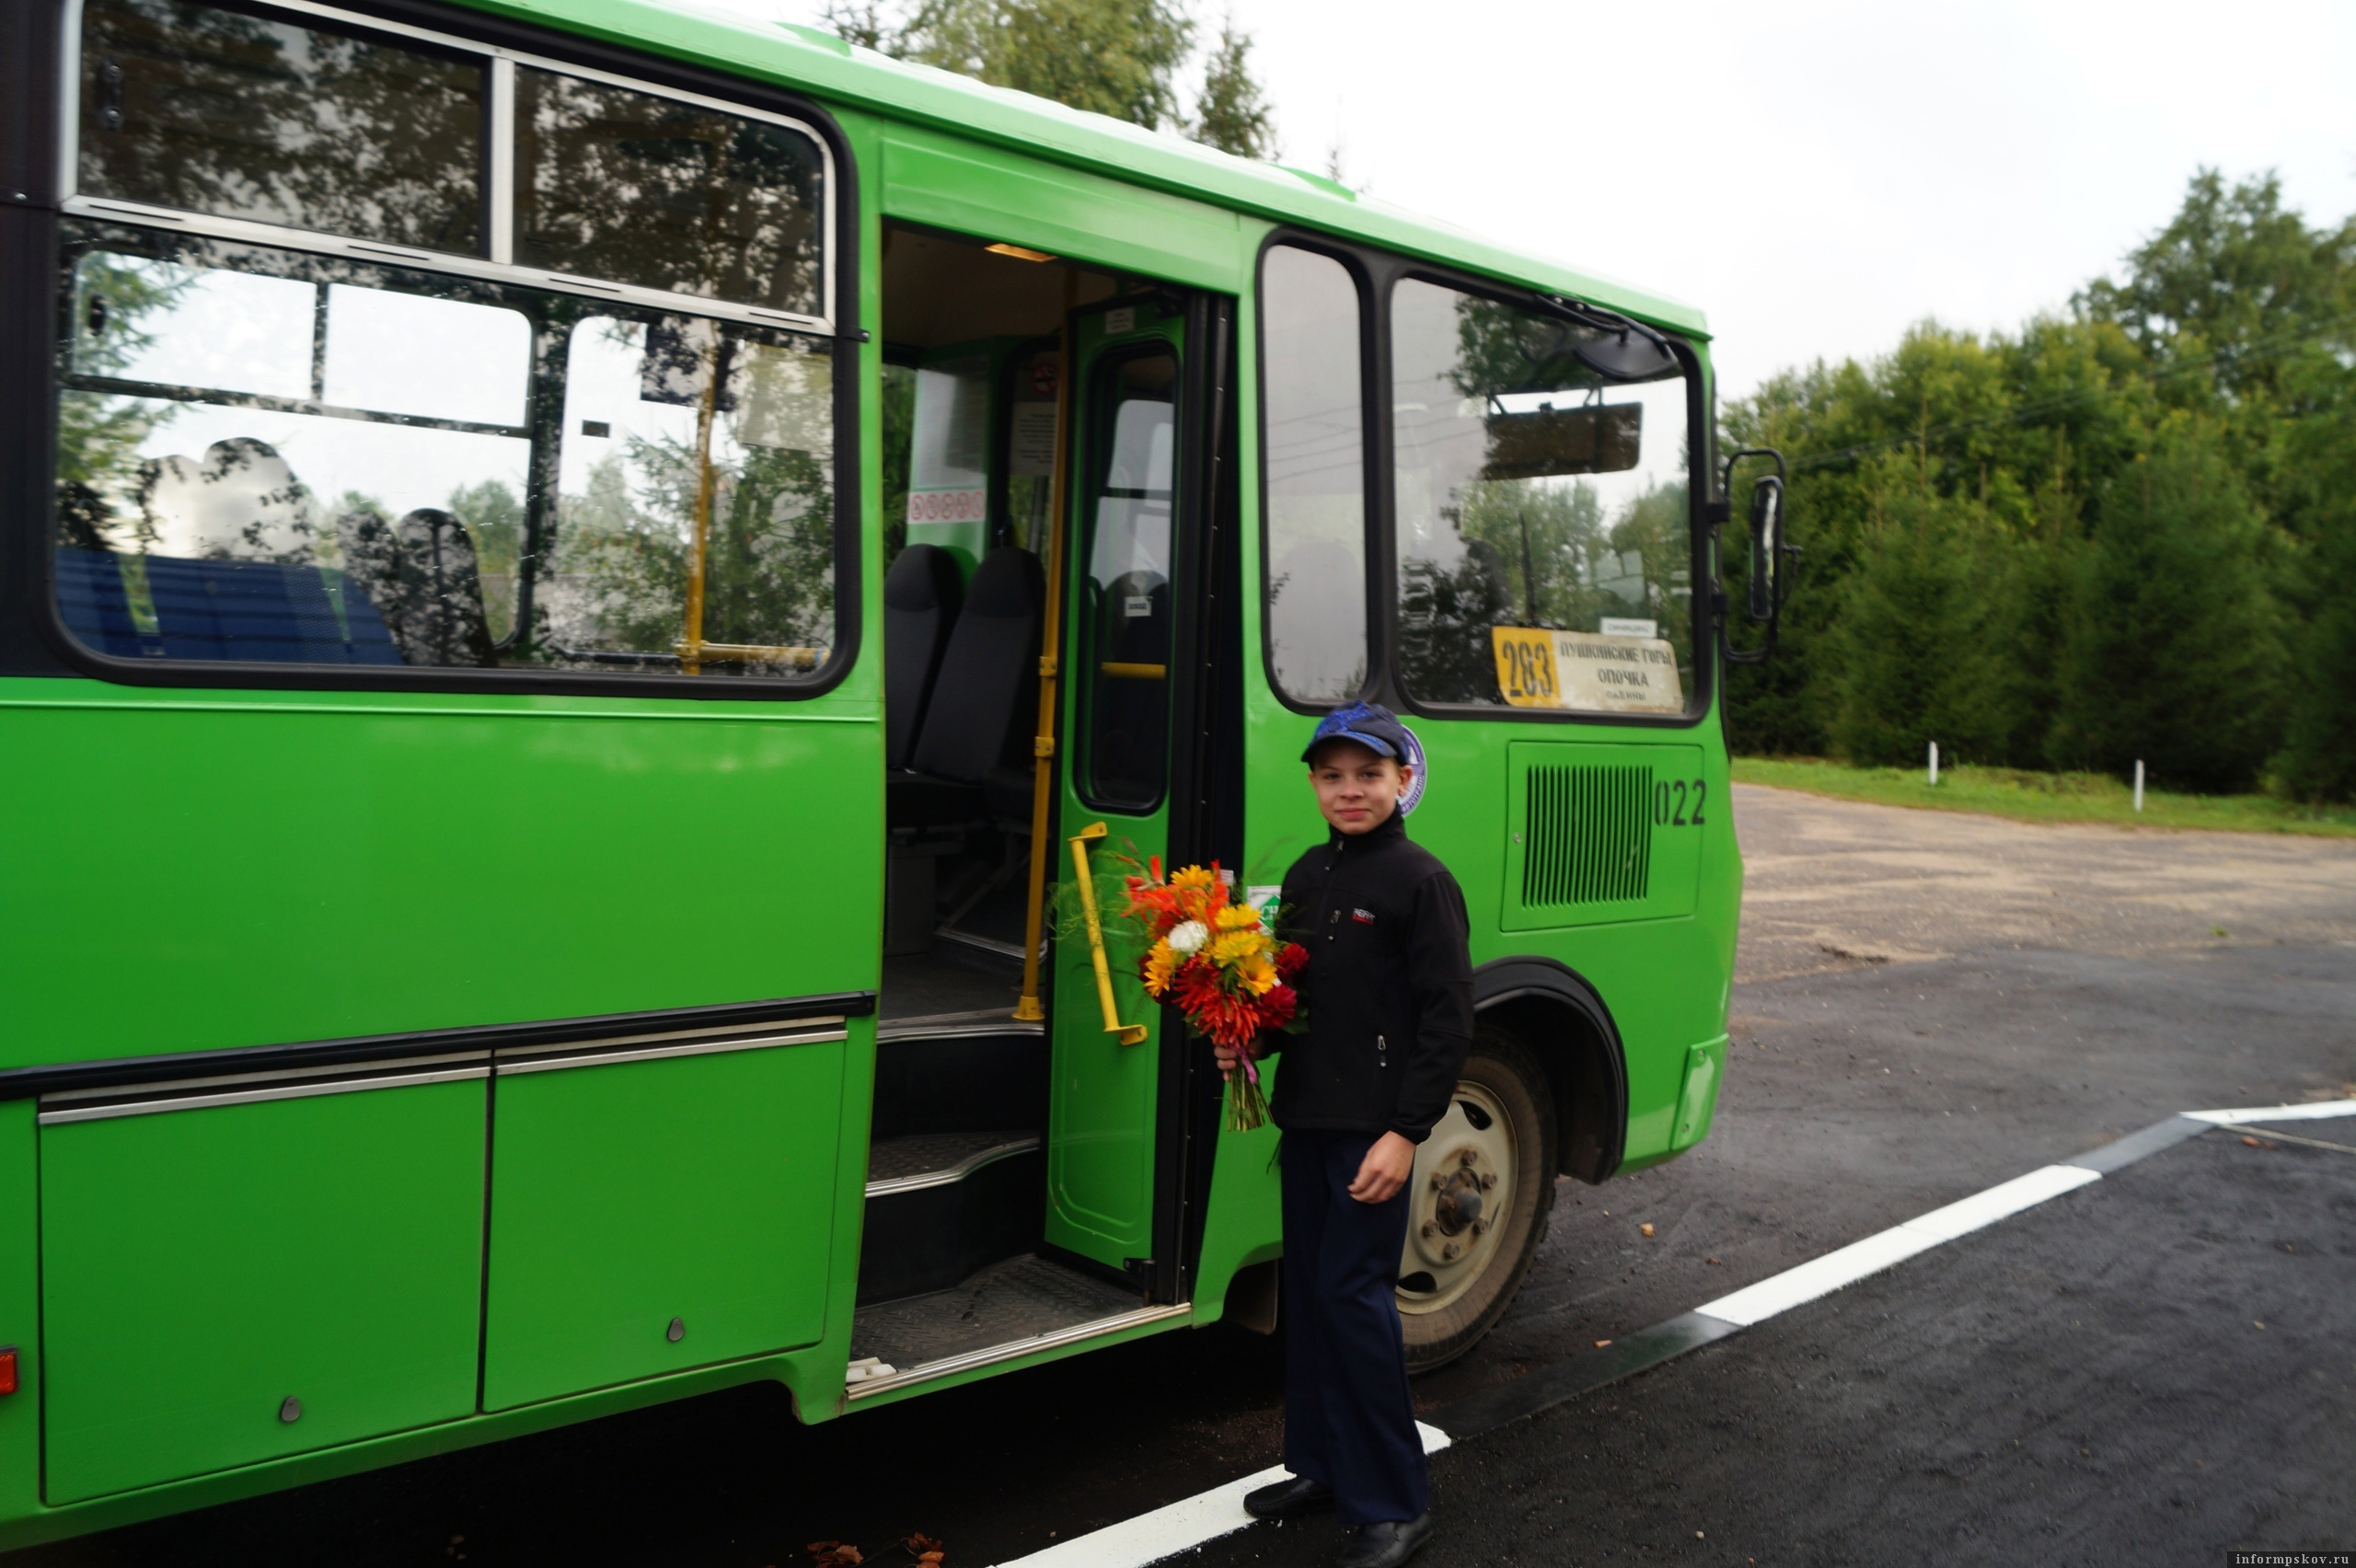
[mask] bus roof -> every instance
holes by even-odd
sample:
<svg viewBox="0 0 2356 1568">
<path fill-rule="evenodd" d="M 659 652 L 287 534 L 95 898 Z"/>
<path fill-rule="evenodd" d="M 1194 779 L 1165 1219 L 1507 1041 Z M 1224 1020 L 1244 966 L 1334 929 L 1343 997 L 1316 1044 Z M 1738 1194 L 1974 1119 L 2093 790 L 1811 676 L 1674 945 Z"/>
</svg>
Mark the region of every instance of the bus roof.
<svg viewBox="0 0 2356 1568">
<path fill-rule="evenodd" d="M 1168 191 L 1482 272 L 1525 286 L 1587 299 L 1695 336 L 1707 336 L 1700 309 L 1668 296 L 1513 249 L 1362 195 L 1320 175 L 1231 156 L 1178 137 L 860 48 L 818 29 L 636 0 L 469 0 L 483 8 L 670 56 L 720 71 L 764 78 L 829 101 L 988 141 Z"/>
</svg>

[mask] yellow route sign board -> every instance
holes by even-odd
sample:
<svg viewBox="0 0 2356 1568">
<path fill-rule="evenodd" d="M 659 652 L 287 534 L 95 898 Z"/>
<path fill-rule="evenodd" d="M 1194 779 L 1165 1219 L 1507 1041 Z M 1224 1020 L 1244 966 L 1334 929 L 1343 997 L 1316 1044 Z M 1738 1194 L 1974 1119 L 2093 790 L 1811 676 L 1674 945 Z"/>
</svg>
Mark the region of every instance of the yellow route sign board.
<svg viewBox="0 0 2356 1568">
<path fill-rule="evenodd" d="M 1498 626 L 1491 628 L 1499 683 L 1507 704 L 1519 707 L 1613 712 L 1679 713 L 1685 706 L 1674 649 L 1668 640 Z"/>
</svg>

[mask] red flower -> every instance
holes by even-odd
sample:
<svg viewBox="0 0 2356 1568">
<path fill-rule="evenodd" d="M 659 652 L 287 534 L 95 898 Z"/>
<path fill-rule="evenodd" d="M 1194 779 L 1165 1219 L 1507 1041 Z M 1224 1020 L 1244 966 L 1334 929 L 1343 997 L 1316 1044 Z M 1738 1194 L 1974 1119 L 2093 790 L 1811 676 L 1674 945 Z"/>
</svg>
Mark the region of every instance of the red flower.
<svg viewBox="0 0 2356 1568">
<path fill-rule="evenodd" d="M 1308 951 L 1298 942 L 1287 942 L 1276 955 L 1276 966 L 1280 979 L 1289 983 L 1305 966 L 1310 957 Z"/>
<path fill-rule="evenodd" d="M 1262 1027 L 1270 1029 L 1280 1028 L 1290 1021 L 1297 1009 L 1298 996 L 1291 986 L 1280 983 L 1259 999 Z"/>
</svg>

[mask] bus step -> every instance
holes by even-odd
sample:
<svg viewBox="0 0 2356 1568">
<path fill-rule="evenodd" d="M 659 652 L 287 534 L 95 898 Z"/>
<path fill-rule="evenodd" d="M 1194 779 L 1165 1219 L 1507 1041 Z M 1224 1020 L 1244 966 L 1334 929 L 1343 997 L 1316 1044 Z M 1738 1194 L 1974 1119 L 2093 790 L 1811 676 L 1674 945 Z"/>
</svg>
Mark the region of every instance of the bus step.
<svg viewBox="0 0 2356 1568">
<path fill-rule="evenodd" d="M 946 1360 L 965 1358 L 999 1347 L 1015 1347 L 1060 1332 L 1136 1312 L 1141 1304 L 1136 1292 L 1034 1254 L 1011 1258 L 974 1274 L 951 1288 L 857 1309 L 852 1330 L 852 1359 L 873 1356 L 907 1374 Z"/>
<path fill-rule="evenodd" d="M 921 1134 L 880 1140 L 871 1147 L 865 1223 L 857 1299 L 861 1305 L 943 1290 L 988 1265 L 1038 1247 L 1042 1237 L 1043 1155 L 1037 1133 L 1003 1130 Z"/>
<path fill-rule="evenodd" d="M 875 1147 L 918 1135 L 990 1132 L 1011 1128 L 1037 1130 L 1045 1126 L 1048 1087 L 1048 1043 L 1042 1033 L 1002 1023 L 997 1030 L 976 1033 L 969 1026 L 937 1034 L 895 1034 L 878 1039 L 871 1137 Z"/>
</svg>

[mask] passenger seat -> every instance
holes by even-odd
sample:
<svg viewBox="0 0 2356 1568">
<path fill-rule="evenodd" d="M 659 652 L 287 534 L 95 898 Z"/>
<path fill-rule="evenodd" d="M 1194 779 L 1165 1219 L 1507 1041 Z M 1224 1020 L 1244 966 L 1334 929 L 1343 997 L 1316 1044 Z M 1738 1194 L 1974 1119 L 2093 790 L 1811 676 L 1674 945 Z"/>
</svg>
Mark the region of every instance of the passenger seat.
<svg viewBox="0 0 2356 1568">
<path fill-rule="evenodd" d="M 884 583 L 884 630 L 887 767 L 907 768 L 964 594 L 954 559 L 947 550 L 927 544 L 909 544 L 896 557 Z"/>
<path fill-rule="evenodd" d="M 466 525 L 445 510 L 420 507 L 391 525 L 371 510 L 341 515 L 336 525 L 348 579 L 375 605 L 405 664 L 430 667 L 483 667 L 494 663 L 473 541 Z"/>
<path fill-rule="evenodd" d="M 905 771 L 888 774 L 887 819 L 894 827 L 934 825 L 988 818 L 1009 823 L 1028 823 L 1033 772 L 1028 738 L 1035 714 L 1041 617 L 1045 591 L 1040 563 L 1031 552 L 1009 545 L 992 551 L 977 567 L 953 629 Z"/>
</svg>

